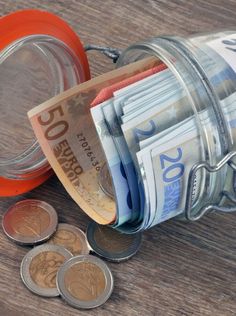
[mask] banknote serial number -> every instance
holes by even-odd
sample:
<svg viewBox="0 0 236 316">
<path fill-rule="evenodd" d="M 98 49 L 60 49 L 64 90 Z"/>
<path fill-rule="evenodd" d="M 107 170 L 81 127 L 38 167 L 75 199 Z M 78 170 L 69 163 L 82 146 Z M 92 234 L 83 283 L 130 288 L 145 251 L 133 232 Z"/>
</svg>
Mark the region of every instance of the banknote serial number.
<svg viewBox="0 0 236 316">
<path fill-rule="evenodd" d="M 89 159 L 92 165 L 96 170 L 96 171 L 100 171 L 101 167 L 100 168 L 99 162 L 96 157 L 92 150 L 91 149 L 87 140 L 83 133 L 79 133 L 78 135 L 77 133 L 77 137 L 79 141 L 80 145 L 85 153 L 86 155 Z"/>
</svg>

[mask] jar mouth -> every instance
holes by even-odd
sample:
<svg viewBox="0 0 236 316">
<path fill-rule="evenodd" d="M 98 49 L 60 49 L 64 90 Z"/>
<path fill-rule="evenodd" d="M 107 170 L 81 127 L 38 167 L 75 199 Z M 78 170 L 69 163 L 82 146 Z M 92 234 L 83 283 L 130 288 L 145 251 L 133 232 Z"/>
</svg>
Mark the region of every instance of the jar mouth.
<svg viewBox="0 0 236 316">
<path fill-rule="evenodd" d="M 49 169 L 49 165 L 35 137 L 27 116 L 28 111 L 39 104 L 85 80 L 82 66 L 78 58 L 70 48 L 64 43 L 58 39 L 52 36 L 39 34 L 24 37 L 12 43 L 0 52 L 0 108 L 1 112 L 0 141 L 0 176 L 14 179 L 31 177 L 42 169 Z"/>
</svg>

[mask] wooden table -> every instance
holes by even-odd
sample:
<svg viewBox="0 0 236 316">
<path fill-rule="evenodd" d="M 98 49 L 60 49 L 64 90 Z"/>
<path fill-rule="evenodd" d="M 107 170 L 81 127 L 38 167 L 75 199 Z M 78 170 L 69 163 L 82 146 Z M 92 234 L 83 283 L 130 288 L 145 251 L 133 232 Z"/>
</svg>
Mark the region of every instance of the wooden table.
<svg viewBox="0 0 236 316">
<path fill-rule="evenodd" d="M 221 316 L 236 315 L 236 214 L 213 214 L 196 223 L 189 224 L 172 220 L 145 232 L 142 248 L 135 257 L 124 263 L 109 265 L 114 275 L 115 287 L 112 296 L 104 306 L 90 311 L 77 310 L 68 306 L 60 299 L 46 299 L 34 295 L 27 290 L 22 283 L 19 272 L 21 260 L 29 249 L 15 245 L 7 239 L 0 227 L 0 316 L 42 316 L 55 315 L 59 316 L 86 315 L 155 315 L 160 316 L 175 315 L 204 315 Z M 186 35 L 194 32 L 209 31 L 219 28 L 236 27 L 236 1 L 203 0 L 147 1 L 142 0 L 130 1 L 124 0 L 120 1 L 108 0 L 87 1 L 13 0 L 0 0 L 0 13 L 3 15 L 15 10 L 33 7 L 53 12 L 65 19 L 80 36 L 83 42 L 116 47 L 123 49 L 132 43 L 145 38 L 162 34 L 171 34 Z M 85 230 L 89 219 L 70 198 L 55 175 L 43 185 L 27 194 L 12 198 L 0 198 L 0 218 L 10 204 L 25 198 L 40 198 L 50 203 L 57 209 L 60 221 L 76 225 Z M 104 73 L 113 68 L 112 63 L 98 53 L 91 53 L 89 55 L 91 69 L 94 76 Z"/>
</svg>

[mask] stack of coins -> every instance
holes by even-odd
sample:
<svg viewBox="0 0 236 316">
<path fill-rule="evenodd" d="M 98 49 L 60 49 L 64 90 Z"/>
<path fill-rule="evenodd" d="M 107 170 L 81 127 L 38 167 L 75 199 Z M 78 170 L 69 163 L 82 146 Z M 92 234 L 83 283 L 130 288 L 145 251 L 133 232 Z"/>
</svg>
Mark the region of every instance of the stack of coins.
<svg viewBox="0 0 236 316">
<path fill-rule="evenodd" d="M 67 303 L 76 308 L 83 308 L 87 309 L 99 306 L 106 302 L 113 290 L 113 277 L 108 265 L 97 256 L 113 262 L 120 262 L 131 258 L 139 249 L 141 242 L 141 234 L 129 235 L 125 235 L 109 227 L 101 226 L 92 221 L 88 226 L 86 235 L 82 230 L 75 226 L 64 223 L 58 223 L 58 217 L 54 208 L 47 203 L 39 200 L 23 200 L 10 207 L 5 214 L 3 218 L 3 229 L 6 235 L 13 241 L 21 245 L 33 246 L 40 244 L 28 252 L 23 259 L 21 265 L 21 278 L 27 288 L 34 293 L 46 297 L 50 297 L 61 296 Z M 98 256 L 90 255 L 94 254 Z"/>
</svg>

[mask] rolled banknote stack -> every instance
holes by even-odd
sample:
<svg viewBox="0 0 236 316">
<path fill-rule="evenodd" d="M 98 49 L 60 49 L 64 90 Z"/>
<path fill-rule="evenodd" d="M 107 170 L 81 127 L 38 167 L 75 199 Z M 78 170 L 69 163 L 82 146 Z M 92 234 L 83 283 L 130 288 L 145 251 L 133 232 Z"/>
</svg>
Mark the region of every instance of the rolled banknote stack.
<svg viewBox="0 0 236 316">
<path fill-rule="evenodd" d="M 123 67 L 84 83 L 42 104 L 29 112 L 29 117 L 38 140 L 49 162 L 71 196 L 86 213 L 100 224 L 109 224 L 125 233 L 133 233 L 144 230 L 183 213 L 185 205 L 188 176 L 193 164 L 205 159 L 203 150 L 201 152 L 202 141 L 194 113 L 188 102 L 186 92 L 177 79 L 166 66 L 153 58 L 148 58 Z M 222 95 L 221 106 L 236 138 L 236 124 L 235 93 L 228 96 L 223 91 L 219 91 Z M 218 156 L 220 151 L 211 131 L 212 127 L 207 110 L 201 110 L 201 122 L 207 131 L 208 141 L 213 149 L 212 155 Z M 205 173 L 199 172 L 196 177 L 193 204 L 200 198 L 204 191 Z M 195 87 L 189 83 L 189 89 L 194 92 Z M 224 81 L 224 72 L 220 75 Z M 212 73 L 212 81 L 216 74 Z"/>
</svg>

